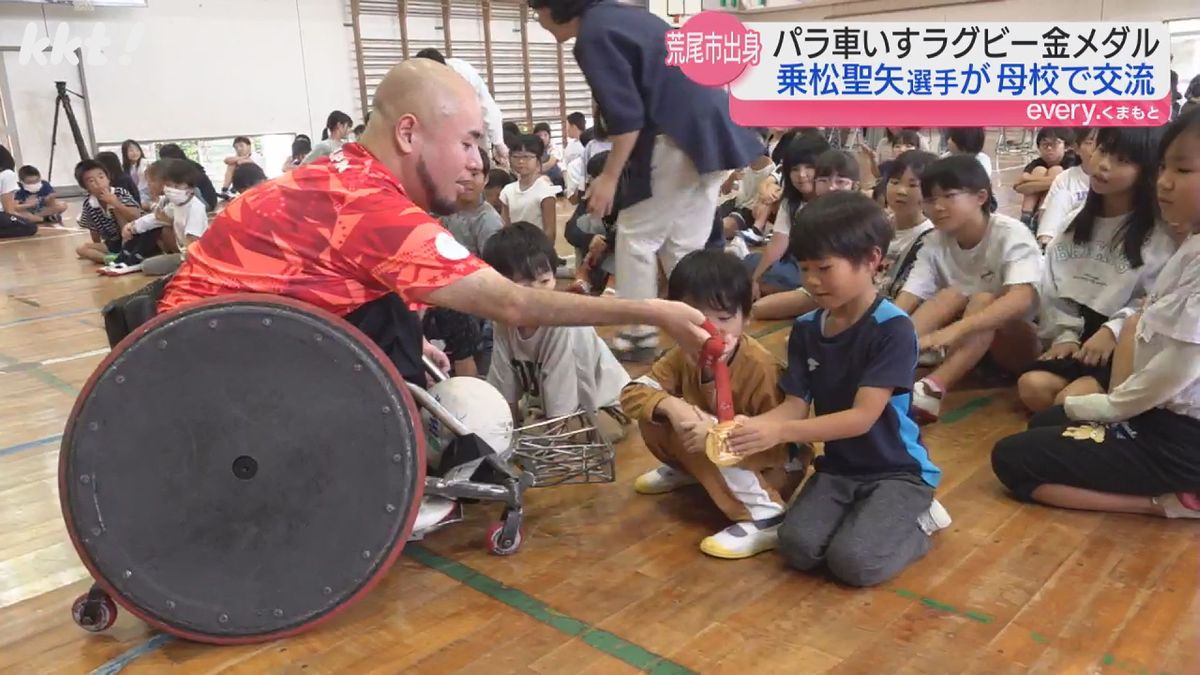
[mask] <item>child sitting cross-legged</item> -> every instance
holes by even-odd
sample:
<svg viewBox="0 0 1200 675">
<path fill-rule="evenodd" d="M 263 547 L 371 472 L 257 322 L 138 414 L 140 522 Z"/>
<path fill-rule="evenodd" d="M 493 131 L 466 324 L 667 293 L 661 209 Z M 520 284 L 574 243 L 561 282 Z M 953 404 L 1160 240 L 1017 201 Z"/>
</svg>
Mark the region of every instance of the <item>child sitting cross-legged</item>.
<svg viewBox="0 0 1200 675">
<path fill-rule="evenodd" d="M 161 191 L 162 196 L 154 212 L 131 222 L 123 227 L 123 237 L 126 241 L 159 229 L 159 242 L 164 254 L 146 259 L 142 265 L 142 271 L 151 276 L 164 276 L 175 271 L 186 257 L 187 248 L 204 234 L 208 226 L 206 205 L 196 192 L 197 172 L 191 165 L 183 161 L 167 159 L 155 162 L 146 173 L 153 192 Z"/>
<path fill-rule="evenodd" d="M 18 172 L 20 183 L 14 195 L 16 206 L 16 214 L 28 222 L 36 224 L 62 224 L 61 216 L 67 209 L 67 205 L 58 199 L 53 188 L 48 181 L 43 180 L 37 168 L 28 165 L 20 168 Z"/>
<path fill-rule="evenodd" d="M 518 426 L 533 408 L 550 420 L 584 411 L 596 415 L 600 433 L 613 443 L 623 435 L 623 416 L 619 408 L 621 391 L 630 377 L 592 327 L 524 327 L 495 323 L 491 366 L 487 380 L 503 394 L 511 406 Z M 484 246 L 482 258 L 500 274 L 520 285 L 555 293 L 555 250 L 540 228 L 528 222 L 516 222 L 491 236 Z"/>
<path fill-rule="evenodd" d="M 892 228 L 882 209 L 865 194 L 841 191 L 820 197 L 799 213 L 793 227 L 791 251 L 803 269 L 804 283 L 819 307 L 795 321 L 788 345 L 788 365 L 781 382 L 786 398 L 778 407 L 754 417 L 741 417 L 729 437 L 729 451 L 747 458 L 787 443 L 824 442 L 824 455 L 816 460 L 816 472 L 801 489 L 779 528 L 779 550 L 791 566 L 807 572 L 824 564 L 836 579 L 853 586 L 875 586 L 888 580 L 929 551 L 931 534 L 950 525 L 950 517 L 933 497 L 941 472 L 931 461 L 916 424 L 909 417 L 912 384 L 918 356 L 916 332 L 908 316 L 876 291 L 875 274 L 892 238 Z"/>
<path fill-rule="evenodd" d="M 978 161 L 966 155 L 953 155 L 929 165 L 920 178 L 926 211 L 936 230 L 927 236 L 895 305 L 911 315 L 921 339 L 919 347 L 935 361 L 944 355 L 942 363 L 913 387 L 913 414 L 924 423 L 938 421 L 943 396 L 987 356 L 997 366 L 1014 375 L 1023 371 L 1038 355 L 1037 337 L 1031 320 L 1036 313 L 1043 255 L 1031 231 L 1016 220 L 996 213 L 991 182 Z"/>
<path fill-rule="evenodd" d="M 716 418 L 714 374 L 700 369 L 696 354 L 685 353 L 676 347 L 656 362 L 649 373 L 626 386 L 622 394 L 622 407 L 637 422 L 648 450 L 664 464 L 636 479 L 635 488 L 641 494 L 660 494 L 699 482 L 732 524 L 701 542 L 701 551 L 716 557 L 733 559 L 749 557 L 777 547 L 777 531 L 788 499 L 803 476 L 805 465 L 801 458 L 791 466 L 798 471 L 787 472 L 791 457 L 787 443 L 779 442 L 765 448 L 763 452 L 733 466 L 719 468 L 705 453 L 706 437 Z M 728 363 L 734 410 L 739 414 L 756 415 L 772 410 L 783 398 L 778 386 L 780 364 L 762 345 L 744 333 L 751 303 L 751 285 L 748 272 L 735 256 L 711 248 L 684 256 L 668 280 L 668 298 L 686 303 L 702 311 L 724 337 L 726 348 L 722 357 Z"/>
</svg>

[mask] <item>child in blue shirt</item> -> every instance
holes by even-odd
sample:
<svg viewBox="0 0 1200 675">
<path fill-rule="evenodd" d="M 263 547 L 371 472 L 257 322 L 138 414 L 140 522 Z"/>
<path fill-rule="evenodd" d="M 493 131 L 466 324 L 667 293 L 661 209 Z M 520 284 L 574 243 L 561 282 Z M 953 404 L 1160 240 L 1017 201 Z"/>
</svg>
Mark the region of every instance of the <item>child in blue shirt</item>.
<svg viewBox="0 0 1200 675">
<path fill-rule="evenodd" d="M 909 417 L 911 389 L 918 358 L 918 338 L 910 318 L 877 291 L 874 277 L 892 238 L 892 227 L 881 207 L 860 192 L 833 192 L 818 198 L 796 215 L 789 251 L 800 263 L 804 284 L 819 308 L 797 319 L 788 344 L 788 366 L 780 384 L 787 397 L 777 409 L 753 418 L 742 417 L 729 439 L 729 450 L 744 457 L 784 443 L 824 442 L 824 455 L 816 460 L 816 471 L 803 487 L 779 527 L 779 549 L 792 567 L 808 572 L 824 564 L 836 579 L 853 586 L 873 586 L 887 581 L 929 550 L 931 533 L 950 525 L 950 517 L 933 497 L 941 472 L 931 461 L 915 422 Z"/>
<path fill-rule="evenodd" d="M 18 170 L 19 184 L 15 193 L 15 201 L 21 217 L 32 223 L 61 224 L 61 214 L 66 211 L 67 205 L 58 200 L 50 183 L 43 180 L 38 169 L 27 164 Z"/>
</svg>

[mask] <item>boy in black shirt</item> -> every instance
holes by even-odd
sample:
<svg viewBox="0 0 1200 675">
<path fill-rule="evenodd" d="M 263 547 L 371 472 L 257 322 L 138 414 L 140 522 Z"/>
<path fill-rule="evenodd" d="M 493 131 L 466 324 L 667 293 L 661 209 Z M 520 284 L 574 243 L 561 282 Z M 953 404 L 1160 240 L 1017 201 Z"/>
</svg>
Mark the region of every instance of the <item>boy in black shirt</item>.
<svg viewBox="0 0 1200 675">
<path fill-rule="evenodd" d="M 1024 167 L 1022 175 L 1013 185 L 1014 190 L 1023 196 L 1021 212 L 1021 221 L 1036 231 L 1033 219 L 1042 201 L 1056 177 L 1065 170 L 1078 165 L 1080 160 L 1069 144 L 1073 142 L 1074 134 L 1071 128 L 1044 127 L 1037 133 L 1036 140 L 1039 156 Z"/>
<path fill-rule="evenodd" d="M 820 308 L 797 319 L 788 344 L 788 367 L 780 383 L 787 397 L 777 409 L 753 418 L 738 417 L 739 426 L 729 437 L 730 450 L 745 457 L 783 443 L 825 442 L 824 455 L 816 461 L 816 470 L 790 507 L 779 530 L 779 549 L 791 566 L 808 572 L 824 563 L 836 578 L 852 586 L 874 586 L 891 578 L 928 551 L 930 534 L 951 524 L 949 516 L 933 497 L 941 472 L 931 461 L 915 422 L 909 416 L 911 389 L 918 358 L 918 338 L 909 316 L 877 293 L 873 278 L 893 235 L 885 213 L 869 197 L 857 192 L 834 192 L 818 198 L 796 215 L 790 251 L 802 267 L 804 285 Z"/>
</svg>

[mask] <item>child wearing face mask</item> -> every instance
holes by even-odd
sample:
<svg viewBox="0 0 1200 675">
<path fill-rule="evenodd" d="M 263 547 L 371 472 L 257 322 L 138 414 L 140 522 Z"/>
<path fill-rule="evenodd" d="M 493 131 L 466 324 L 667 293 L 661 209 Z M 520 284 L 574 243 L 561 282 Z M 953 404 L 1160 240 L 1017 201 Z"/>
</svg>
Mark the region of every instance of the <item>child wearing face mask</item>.
<svg viewBox="0 0 1200 675">
<path fill-rule="evenodd" d="M 188 246 L 199 239 L 208 227 L 206 205 L 197 195 L 197 173 L 190 164 L 177 160 L 161 160 L 152 166 L 154 178 L 151 182 L 152 188 L 157 187 L 156 183 L 161 178 L 162 195 L 151 218 L 143 217 L 125 226 L 130 237 L 161 228 L 161 241 L 165 255 L 153 257 L 143 262 L 143 272 L 152 276 L 166 275 L 178 268 L 186 256 Z"/>
<path fill-rule="evenodd" d="M 800 287 L 802 281 L 797 263 L 787 255 L 791 225 L 797 212 L 816 196 L 815 189 L 816 158 L 830 148 L 824 139 L 805 135 L 797 135 L 788 145 L 782 154 L 783 193 L 769 243 L 764 253 L 748 255 L 743 262 L 752 273 L 752 299 L 757 300 L 761 296 L 793 290 Z"/>
<path fill-rule="evenodd" d="M 1041 252 L 1031 231 L 1020 222 L 994 212 L 995 206 L 990 179 L 975 157 L 954 154 L 927 167 L 920 180 L 925 206 L 936 230 L 928 236 L 895 304 L 911 316 L 920 337 L 921 351 L 934 355 L 946 354 L 940 366 L 913 386 L 912 414 L 924 424 L 938 421 L 943 396 L 987 355 L 1004 370 L 1017 374 L 1037 358 L 1037 340 L 1031 321 L 1036 313 L 1042 262 Z"/>
<path fill-rule="evenodd" d="M 495 323 L 492 361 L 487 380 L 509 401 L 518 427 L 535 410 L 547 419 L 554 419 L 584 411 L 594 414 L 601 433 L 613 443 L 624 434 L 619 398 L 621 390 L 629 381 L 628 374 L 592 327 L 514 326 Z M 482 259 L 503 276 L 522 286 L 555 292 L 556 253 L 553 245 L 535 224 L 517 221 L 491 236 L 484 247 Z M 517 143 L 511 148 L 514 152 L 523 145 Z"/>
<path fill-rule="evenodd" d="M 1017 382 L 1020 398 L 1030 410 L 1037 413 L 1063 401 L 1065 397 L 1106 392 L 1110 385 L 1112 357 L 1126 319 L 1134 314 L 1178 243 L 1156 219 L 1155 183 L 1162 128 L 1107 128 L 1100 130 L 1088 197 L 1082 208 L 1070 215 L 1066 229 L 1047 246 L 1041 293 L 1041 337 L 1050 346 Z"/>
<path fill-rule="evenodd" d="M 715 557 L 730 559 L 747 558 L 777 547 L 777 532 L 789 498 L 804 476 L 807 454 L 795 453 L 783 442 L 734 466 L 718 467 L 705 453 L 706 437 L 716 418 L 714 374 L 698 367 L 697 356 L 674 348 L 656 362 L 649 373 L 624 387 L 621 398 L 623 410 L 637 421 L 646 446 L 663 465 L 637 478 L 633 486 L 639 494 L 660 495 L 698 482 L 732 524 L 700 542 L 700 551 Z M 745 333 L 751 301 L 750 279 L 743 265 L 734 256 L 708 248 L 685 256 L 671 273 L 668 284 L 668 298 L 686 303 L 703 312 L 724 338 L 726 347 L 722 357 L 728 365 L 734 409 L 737 414 L 758 415 L 775 408 L 784 398 L 779 388 L 780 364 L 766 348 Z"/>
<path fill-rule="evenodd" d="M 18 170 L 19 184 L 14 196 L 19 216 L 33 224 L 61 224 L 61 216 L 67 209 L 67 205 L 59 201 L 52 186 L 41 178 L 39 170 L 32 166 L 23 166 Z"/>
</svg>

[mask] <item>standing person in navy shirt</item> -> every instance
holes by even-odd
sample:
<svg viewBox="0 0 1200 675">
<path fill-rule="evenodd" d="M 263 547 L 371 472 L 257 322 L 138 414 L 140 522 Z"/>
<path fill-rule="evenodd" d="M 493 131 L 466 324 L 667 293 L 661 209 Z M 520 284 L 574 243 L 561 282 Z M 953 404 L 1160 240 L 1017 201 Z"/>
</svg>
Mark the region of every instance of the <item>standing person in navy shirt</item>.
<svg viewBox="0 0 1200 675">
<path fill-rule="evenodd" d="M 918 356 L 918 339 L 911 319 L 887 299 L 878 295 L 873 278 L 892 238 L 892 228 L 881 208 L 861 192 L 835 192 L 818 198 L 796 215 L 790 247 L 803 272 L 804 285 L 820 308 L 797 319 L 788 343 L 788 366 L 780 384 L 787 397 L 778 408 L 754 418 L 737 418 L 740 425 L 729 437 L 730 450 L 745 457 L 783 443 L 825 442 L 824 454 L 787 513 L 779 530 L 779 549 L 791 566 L 807 572 L 825 564 L 834 577 L 852 586 L 873 586 L 887 581 L 929 550 L 931 533 L 950 525 L 950 517 L 933 496 L 942 472 L 932 463 L 915 422 L 909 416 L 912 383 Z"/>
<path fill-rule="evenodd" d="M 609 131 L 612 148 L 602 174 L 591 182 L 588 197 L 589 210 L 597 220 L 620 208 L 616 253 L 616 284 L 620 297 L 643 299 L 658 297 L 658 261 L 668 276 L 682 257 L 705 246 L 725 171 L 744 167 L 763 153 L 763 144 L 755 133 L 731 122 L 726 91 L 705 87 L 687 78 L 679 68 L 666 66 L 668 23 L 644 9 L 610 0 L 528 0 L 542 24 L 560 43 L 575 38 L 574 55 L 588 82 Z M 650 326 L 627 326 L 613 343 L 615 353 L 631 360 L 652 360 L 657 350 L 657 334 Z"/>
</svg>

